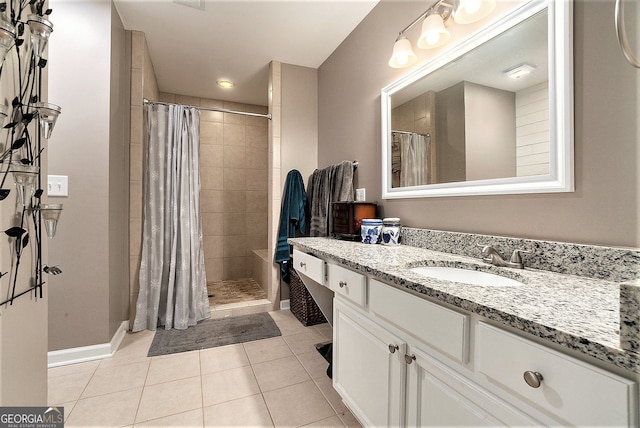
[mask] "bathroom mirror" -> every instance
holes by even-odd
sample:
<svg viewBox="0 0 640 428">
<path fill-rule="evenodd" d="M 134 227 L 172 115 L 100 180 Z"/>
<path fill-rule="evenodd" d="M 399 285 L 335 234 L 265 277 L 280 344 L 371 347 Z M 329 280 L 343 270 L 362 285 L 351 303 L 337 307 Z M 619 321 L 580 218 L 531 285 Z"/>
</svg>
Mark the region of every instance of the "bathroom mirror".
<svg viewBox="0 0 640 428">
<path fill-rule="evenodd" d="M 382 186 L 384 199 L 401 198 L 503 194 L 561 192 L 573 192 L 573 93 L 572 16 L 571 1 L 530 1 L 382 89 Z"/>
</svg>

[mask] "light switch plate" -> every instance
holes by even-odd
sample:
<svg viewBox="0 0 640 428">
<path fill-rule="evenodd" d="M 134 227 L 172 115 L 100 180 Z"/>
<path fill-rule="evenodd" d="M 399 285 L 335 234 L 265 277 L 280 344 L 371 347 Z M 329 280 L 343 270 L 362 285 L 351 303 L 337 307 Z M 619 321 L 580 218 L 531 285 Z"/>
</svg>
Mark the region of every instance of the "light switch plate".
<svg viewBox="0 0 640 428">
<path fill-rule="evenodd" d="M 47 192 L 48 196 L 61 197 L 68 197 L 68 176 L 54 175 L 48 175 L 48 188 Z"/>
<path fill-rule="evenodd" d="M 361 189 L 356 189 L 356 201 L 365 201 L 366 199 L 366 189 L 364 188 L 359 188 Z"/>
</svg>

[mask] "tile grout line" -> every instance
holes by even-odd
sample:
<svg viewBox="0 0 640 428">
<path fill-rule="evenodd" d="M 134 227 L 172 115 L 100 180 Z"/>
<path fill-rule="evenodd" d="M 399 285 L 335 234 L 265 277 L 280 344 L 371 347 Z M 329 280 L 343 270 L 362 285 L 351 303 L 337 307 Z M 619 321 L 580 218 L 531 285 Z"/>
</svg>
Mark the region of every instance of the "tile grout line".
<svg viewBox="0 0 640 428">
<path fill-rule="evenodd" d="M 252 363 L 251 362 L 249 358 L 243 343 L 242 349 L 246 356 L 249 363 L 249 367 L 251 368 L 253 375 L 260 392 L 260 395 L 269 415 L 271 422 L 273 427 L 276 427 L 275 421 L 273 417 L 272 413 L 268 405 L 264 396 L 264 392 L 260 386 Z"/>
<path fill-rule="evenodd" d="M 202 427 L 205 427 L 204 400 L 203 374 L 202 373 L 202 361 L 201 354 L 202 350 L 201 348 L 198 352 L 199 373 L 200 381 L 200 386 L 201 392 L 200 396 L 201 406 L 200 405 L 201 410 L 202 422 Z"/>
<path fill-rule="evenodd" d="M 146 386 L 146 382 L 148 377 L 152 361 L 150 359 L 148 366 L 147 365 L 147 370 L 140 395 L 136 409 L 133 422 L 132 425 L 135 426 L 140 408 L 142 397 L 144 394 Z M 151 343 L 150 342 L 149 347 L 150 348 L 151 347 Z M 148 357 L 148 348 L 147 350 L 147 355 Z"/>
</svg>

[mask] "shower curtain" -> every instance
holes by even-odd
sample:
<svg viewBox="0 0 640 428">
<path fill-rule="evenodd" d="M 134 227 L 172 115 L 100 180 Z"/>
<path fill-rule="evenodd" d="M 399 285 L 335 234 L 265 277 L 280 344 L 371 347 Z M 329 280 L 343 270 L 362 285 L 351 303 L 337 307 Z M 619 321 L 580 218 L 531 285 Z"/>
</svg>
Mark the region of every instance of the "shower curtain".
<svg viewBox="0 0 640 428">
<path fill-rule="evenodd" d="M 400 187 L 428 184 L 428 158 L 430 141 L 430 137 L 414 133 L 409 134 L 400 134 L 401 155 L 400 182 Z"/>
<path fill-rule="evenodd" d="M 142 250 L 139 279 L 140 285 L 133 331 L 156 330 L 157 326 L 162 326 L 166 329 L 184 329 L 210 316 L 205 274 L 199 201 L 200 188 L 199 167 L 199 110 L 178 105 L 148 104 L 146 108 L 148 133 L 144 190 L 144 208 Z"/>
</svg>

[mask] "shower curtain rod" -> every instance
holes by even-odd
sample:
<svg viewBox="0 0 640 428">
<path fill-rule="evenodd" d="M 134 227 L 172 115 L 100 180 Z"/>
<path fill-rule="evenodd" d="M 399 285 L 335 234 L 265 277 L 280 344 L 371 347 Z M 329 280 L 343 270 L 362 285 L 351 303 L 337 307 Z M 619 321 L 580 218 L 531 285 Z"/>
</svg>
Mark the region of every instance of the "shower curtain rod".
<svg viewBox="0 0 640 428">
<path fill-rule="evenodd" d="M 272 117 L 271 114 L 264 114 L 247 112 L 243 112 L 226 109 L 210 107 L 202 107 L 198 106 L 175 103 L 164 102 L 156 101 L 152 101 L 144 98 L 144 104 L 178 105 L 183 105 L 184 107 L 193 108 L 200 110 L 219 112 L 234 114 L 244 115 L 256 117 L 264 117 L 271 121 Z"/>
<path fill-rule="evenodd" d="M 423 134 L 413 132 L 403 131 L 399 131 L 393 130 L 390 132 L 395 133 L 406 134 L 410 135 L 412 134 L 421 135 L 425 136 L 430 137 L 430 135 L 429 133 Z"/>
</svg>

